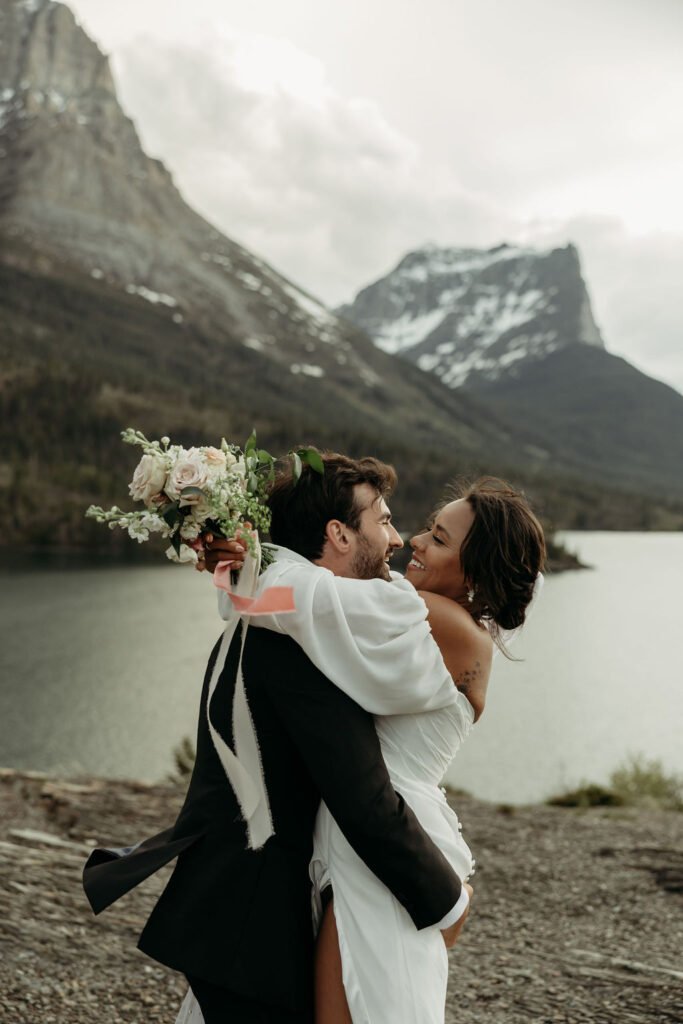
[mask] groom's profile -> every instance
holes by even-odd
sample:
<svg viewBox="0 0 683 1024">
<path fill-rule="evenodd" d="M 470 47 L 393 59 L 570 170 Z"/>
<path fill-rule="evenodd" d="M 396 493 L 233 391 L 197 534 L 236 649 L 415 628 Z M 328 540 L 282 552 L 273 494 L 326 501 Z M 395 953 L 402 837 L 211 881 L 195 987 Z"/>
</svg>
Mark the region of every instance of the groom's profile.
<svg viewBox="0 0 683 1024">
<path fill-rule="evenodd" d="M 139 947 L 155 959 L 187 976 L 207 1024 L 229 1020 L 246 1024 L 310 1024 L 313 1020 L 313 937 L 311 921 L 309 868 L 314 820 L 322 796 L 354 850 L 408 911 L 417 928 L 447 926 L 452 941 L 461 928 L 464 914 L 452 926 L 453 910 L 461 896 L 461 881 L 390 783 L 371 716 L 329 681 L 290 637 L 265 629 L 248 629 L 242 645 L 242 626 L 236 629 L 212 696 L 207 700 L 221 642 L 214 648 L 207 667 L 198 726 L 196 762 L 184 804 L 173 828 L 132 848 L 94 851 L 85 867 L 84 886 L 96 914 L 163 865 L 177 857 L 175 868 L 140 937 Z M 386 578 L 388 557 L 401 544 L 384 501 L 397 481 L 392 468 L 372 458 L 355 460 L 327 452 L 322 477 L 305 466 L 298 484 L 288 474 L 277 479 L 270 495 L 272 541 L 340 575 L 358 579 Z M 258 747 L 272 822 L 272 834 L 260 849 L 249 848 L 247 827 L 211 736 L 210 721 L 234 750 L 233 702 L 242 646 L 242 673 Z M 220 547 L 211 557 L 212 566 L 221 555 Z"/>
</svg>

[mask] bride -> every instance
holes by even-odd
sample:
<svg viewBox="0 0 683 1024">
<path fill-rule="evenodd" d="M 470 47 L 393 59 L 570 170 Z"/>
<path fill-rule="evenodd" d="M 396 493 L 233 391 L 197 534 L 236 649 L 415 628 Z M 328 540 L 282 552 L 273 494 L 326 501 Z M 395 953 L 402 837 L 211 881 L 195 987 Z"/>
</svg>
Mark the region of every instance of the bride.
<svg viewBox="0 0 683 1024">
<path fill-rule="evenodd" d="M 446 768 L 484 708 L 495 644 L 505 651 L 505 636 L 523 624 L 545 557 L 544 533 L 523 496 L 499 479 L 484 478 L 441 505 L 427 529 L 409 541 L 414 552 L 405 576 L 427 604 L 429 625 L 457 691 L 453 702 L 425 700 L 423 708 L 391 691 L 391 680 L 369 686 L 332 668 L 320 642 L 311 610 L 320 612 L 320 602 L 295 592 L 297 609 L 306 607 L 309 613 L 257 619 L 252 624 L 289 633 L 336 684 L 372 713 L 391 780 L 463 881 L 472 873 L 473 861 L 456 816 L 439 785 Z M 417 930 L 405 909 L 353 851 L 324 803 L 317 815 L 310 872 L 313 886 L 313 914 L 317 935 L 315 989 L 315 1024 L 444 1024 L 448 959 L 438 927 Z M 292 562 L 285 548 L 262 577 L 263 586 L 292 582 Z M 227 556 L 237 568 L 244 557 L 234 542 L 214 541 L 206 561 L 211 568 Z M 332 576 L 341 611 L 350 623 L 360 612 L 345 600 L 345 580 Z M 186 1014 L 185 1021 L 202 1017 Z"/>
</svg>

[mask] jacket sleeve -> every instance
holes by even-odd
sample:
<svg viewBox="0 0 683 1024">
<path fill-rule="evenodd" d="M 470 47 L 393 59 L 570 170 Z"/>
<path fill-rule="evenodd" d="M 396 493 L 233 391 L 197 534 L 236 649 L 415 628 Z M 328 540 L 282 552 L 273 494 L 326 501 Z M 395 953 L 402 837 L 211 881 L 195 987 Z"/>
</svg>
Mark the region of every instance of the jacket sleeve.
<svg viewBox="0 0 683 1024">
<path fill-rule="evenodd" d="M 418 928 L 431 926 L 441 921 L 457 902 L 461 889 L 460 880 L 442 853 L 421 826 L 411 809 L 393 788 L 382 755 L 372 716 L 331 683 L 309 660 L 299 648 L 268 675 L 267 689 L 276 713 L 298 750 L 328 807 L 353 849 L 405 908 Z"/>
</svg>

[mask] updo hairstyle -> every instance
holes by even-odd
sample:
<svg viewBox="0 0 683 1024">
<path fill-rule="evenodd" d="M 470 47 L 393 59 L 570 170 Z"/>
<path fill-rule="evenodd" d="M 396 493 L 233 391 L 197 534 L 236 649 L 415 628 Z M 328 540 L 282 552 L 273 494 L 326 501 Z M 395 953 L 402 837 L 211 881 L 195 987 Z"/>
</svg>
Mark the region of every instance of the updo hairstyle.
<svg viewBox="0 0 683 1024">
<path fill-rule="evenodd" d="M 476 620 L 486 619 L 494 640 L 500 642 L 500 630 L 514 629 L 524 623 L 527 608 L 531 600 L 537 576 L 544 566 L 546 550 L 543 530 L 523 494 L 514 490 L 507 482 L 494 477 L 482 477 L 470 485 L 460 485 L 455 496 L 466 500 L 474 511 L 474 520 L 460 548 L 460 561 L 467 585 L 474 593 L 469 609 Z"/>
</svg>

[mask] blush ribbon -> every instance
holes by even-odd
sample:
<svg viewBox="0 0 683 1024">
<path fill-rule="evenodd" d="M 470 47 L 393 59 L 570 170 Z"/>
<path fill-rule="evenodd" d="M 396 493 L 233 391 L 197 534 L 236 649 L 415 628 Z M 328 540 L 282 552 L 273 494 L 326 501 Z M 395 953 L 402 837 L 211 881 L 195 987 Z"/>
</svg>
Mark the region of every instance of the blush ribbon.
<svg viewBox="0 0 683 1024">
<path fill-rule="evenodd" d="M 227 593 L 236 611 L 243 615 L 253 616 L 285 613 L 295 611 L 293 587 L 274 587 L 268 588 L 257 598 L 241 596 L 233 592 L 230 581 L 230 566 L 226 563 L 219 563 L 214 572 L 213 577 L 214 585 Z"/>
</svg>

